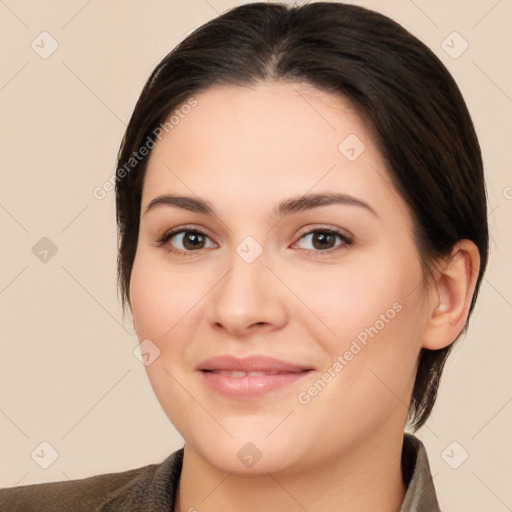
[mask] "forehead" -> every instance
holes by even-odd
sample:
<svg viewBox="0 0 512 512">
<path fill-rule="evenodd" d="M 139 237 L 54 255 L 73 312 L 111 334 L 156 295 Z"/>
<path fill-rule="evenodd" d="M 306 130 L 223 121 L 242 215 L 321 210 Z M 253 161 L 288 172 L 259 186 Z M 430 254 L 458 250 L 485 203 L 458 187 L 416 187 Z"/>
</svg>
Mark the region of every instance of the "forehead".
<svg viewBox="0 0 512 512">
<path fill-rule="evenodd" d="M 368 139 L 367 130 L 357 112 L 348 99 L 322 91 L 308 84 L 302 83 L 296 84 L 280 81 L 276 82 L 259 82 L 255 85 L 243 87 L 235 86 L 215 86 L 194 97 L 198 104 L 185 115 L 181 115 L 179 123 L 172 129 L 174 146 L 182 145 L 191 135 L 207 147 L 215 146 L 217 155 L 223 148 L 230 149 L 233 154 L 237 144 L 248 143 L 244 148 L 248 159 L 255 154 L 260 158 L 266 156 L 259 151 L 263 146 L 267 151 L 279 146 L 294 152 L 280 152 L 286 157 L 307 153 L 313 144 L 317 144 L 322 140 L 322 149 L 332 148 L 337 152 L 339 139 L 350 131 L 357 133 L 360 139 Z"/>
<path fill-rule="evenodd" d="M 362 197 L 396 201 L 398 195 L 390 185 L 387 171 L 370 132 L 354 107 L 347 99 L 317 89 L 307 84 L 295 84 L 283 82 L 257 83 L 252 87 L 215 86 L 195 96 L 196 105 L 180 116 L 179 121 L 157 144 L 150 157 L 143 192 L 143 203 L 147 204 L 155 195 L 174 192 L 199 195 L 215 204 L 226 200 L 226 196 L 243 210 L 247 204 L 266 203 L 273 206 L 284 197 L 318 191 L 333 191 Z"/>
</svg>

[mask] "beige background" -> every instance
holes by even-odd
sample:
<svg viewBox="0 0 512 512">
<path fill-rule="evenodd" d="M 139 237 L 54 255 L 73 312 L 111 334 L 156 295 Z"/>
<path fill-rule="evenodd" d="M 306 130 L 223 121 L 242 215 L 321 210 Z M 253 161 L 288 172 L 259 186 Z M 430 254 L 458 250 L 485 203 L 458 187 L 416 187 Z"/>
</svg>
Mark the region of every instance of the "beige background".
<svg viewBox="0 0 512 512">
<path fill-rule="evenodd" d="M 0 378 L 0 487 L 86 477 L 94 474 L 121 471 L 160 461 L 182 445 L 182 439 L 169 422 L 153 394 L 143 366 L 132 354 L 137 342 L 129 316 L 123 324 L 115 286 L 116 237 L 114 193 L 99 201 L 92 196 L 93 187 L 101 186 L 114 171 L 116 154 L 123 132 L 147 75 L 166 53 L 196 27 L 239 2 L 216 0 L 129 1 L 111 0 L 42 1 L 0 0 L 2 66 L 0 76 L 2 186 L 0 193 L 2 263 L 0 298 L 2 335 Z M 455 77 L 467 102 L 481 142 L 487 174 L 491 233 L 491 260 L 468 336 L 455 350 L 448 364 L 433 417 L 418 434 L 426 444 L 441 506 L 444 510 L 502 512 L 512 508 L 512 435 L 512 383 L 509 321 L 512 313 L 511 239 L 512 210 L 511 135 L 512 131 L 511 2 L 507 0 L 452 1 L 396 0 L 382 2 L 367 0 L 355 2 L 391 16 L 432 48 Z M 455 30 L 470 44 L 467 50 L 454 60 L 440 45 Z M 43 236 L 51 240 L 58 252 L 43 262 L 32 251 Z M 51 49 L 50 36 L 38 36 L 45 30 L 58 42 L 58 49 L 44 60 L 31 46 L 32 40 L 40 53 Z M 46 470 L 39 466 L 52 451 L 40 442 L 50 443 L 59 456 Z M 463 40 L 454 39 L 454 51 L 462 48 Z M 457 469 L 450 468 L 460 462 L 467 451 L 468 459 Z"/>
</svg>

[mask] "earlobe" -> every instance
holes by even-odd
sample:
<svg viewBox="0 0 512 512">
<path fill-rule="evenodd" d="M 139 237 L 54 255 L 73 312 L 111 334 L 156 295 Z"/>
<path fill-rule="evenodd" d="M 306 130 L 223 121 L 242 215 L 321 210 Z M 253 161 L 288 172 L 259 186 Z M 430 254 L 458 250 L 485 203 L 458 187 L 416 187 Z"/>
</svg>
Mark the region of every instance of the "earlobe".
<svg viewBox="0 0 512 512">
<path fill-rule="evenodd" d="M 458 337 L 466 322 L 468 315 L 478 276 L 480 264 L 479 250 L 471 240 L 460 240 L 453 248 L 449 256 L 443 259 L 435 273 L 435 277 L 431 285 L 432 289 L 429 297 L 427 325 L 424 334 L 423 347 L 432 350 L 439 350 L 451 344 Z"/>
</svg>

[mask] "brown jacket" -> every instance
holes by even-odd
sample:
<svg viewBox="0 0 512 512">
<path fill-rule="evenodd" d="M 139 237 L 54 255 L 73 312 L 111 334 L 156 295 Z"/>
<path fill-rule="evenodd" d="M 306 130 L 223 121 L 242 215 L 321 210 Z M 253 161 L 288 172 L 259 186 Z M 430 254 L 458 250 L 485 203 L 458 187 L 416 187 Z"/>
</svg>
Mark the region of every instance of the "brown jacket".
<svg viewBox="0 0 512 512">
<path fill-rule="evenodd" d="M 98 475 L 76 480 L 53 482 L 0 489 L 0 512 L 7 512 L 141 512 L 172 512 L 181 472 L 183 457 L 183 447 L 170 455 L 162 462 L 122 472 Z M 409 434 L 405 434 L 402 455 L 402 473 L 407 490 L 404 501 L 399 512 L 440 512 L 425 448 L 419 439 Z"/>
</svg>

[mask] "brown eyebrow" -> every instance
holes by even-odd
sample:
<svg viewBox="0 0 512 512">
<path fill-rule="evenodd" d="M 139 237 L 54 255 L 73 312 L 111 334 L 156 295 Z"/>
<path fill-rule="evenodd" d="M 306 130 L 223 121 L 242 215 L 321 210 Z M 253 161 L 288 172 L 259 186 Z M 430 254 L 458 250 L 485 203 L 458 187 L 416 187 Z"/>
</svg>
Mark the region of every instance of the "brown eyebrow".
<svg viewBox="0 0 512 512">
<path fill-rule="evenodd" d="M 328 193 L 322 193 L 318 194 L 310 194 L 293 197 L 283 201 L 272 211 L 278 217 L 283 217 L 295 213 L 333 204 L 339 204 L 357 206 L 367 210 L 378 217 L 377 212 L 369 204 L 362 200 L 348 194 Z M 207 201 L 189 196 L 167 194 L 153 198 L 146 208 L 145 213 L 159 206 L 175 206 L 189 211 L 196 212 L 211 216 L 217 216 L 212 205 Z"/>
</svg>

